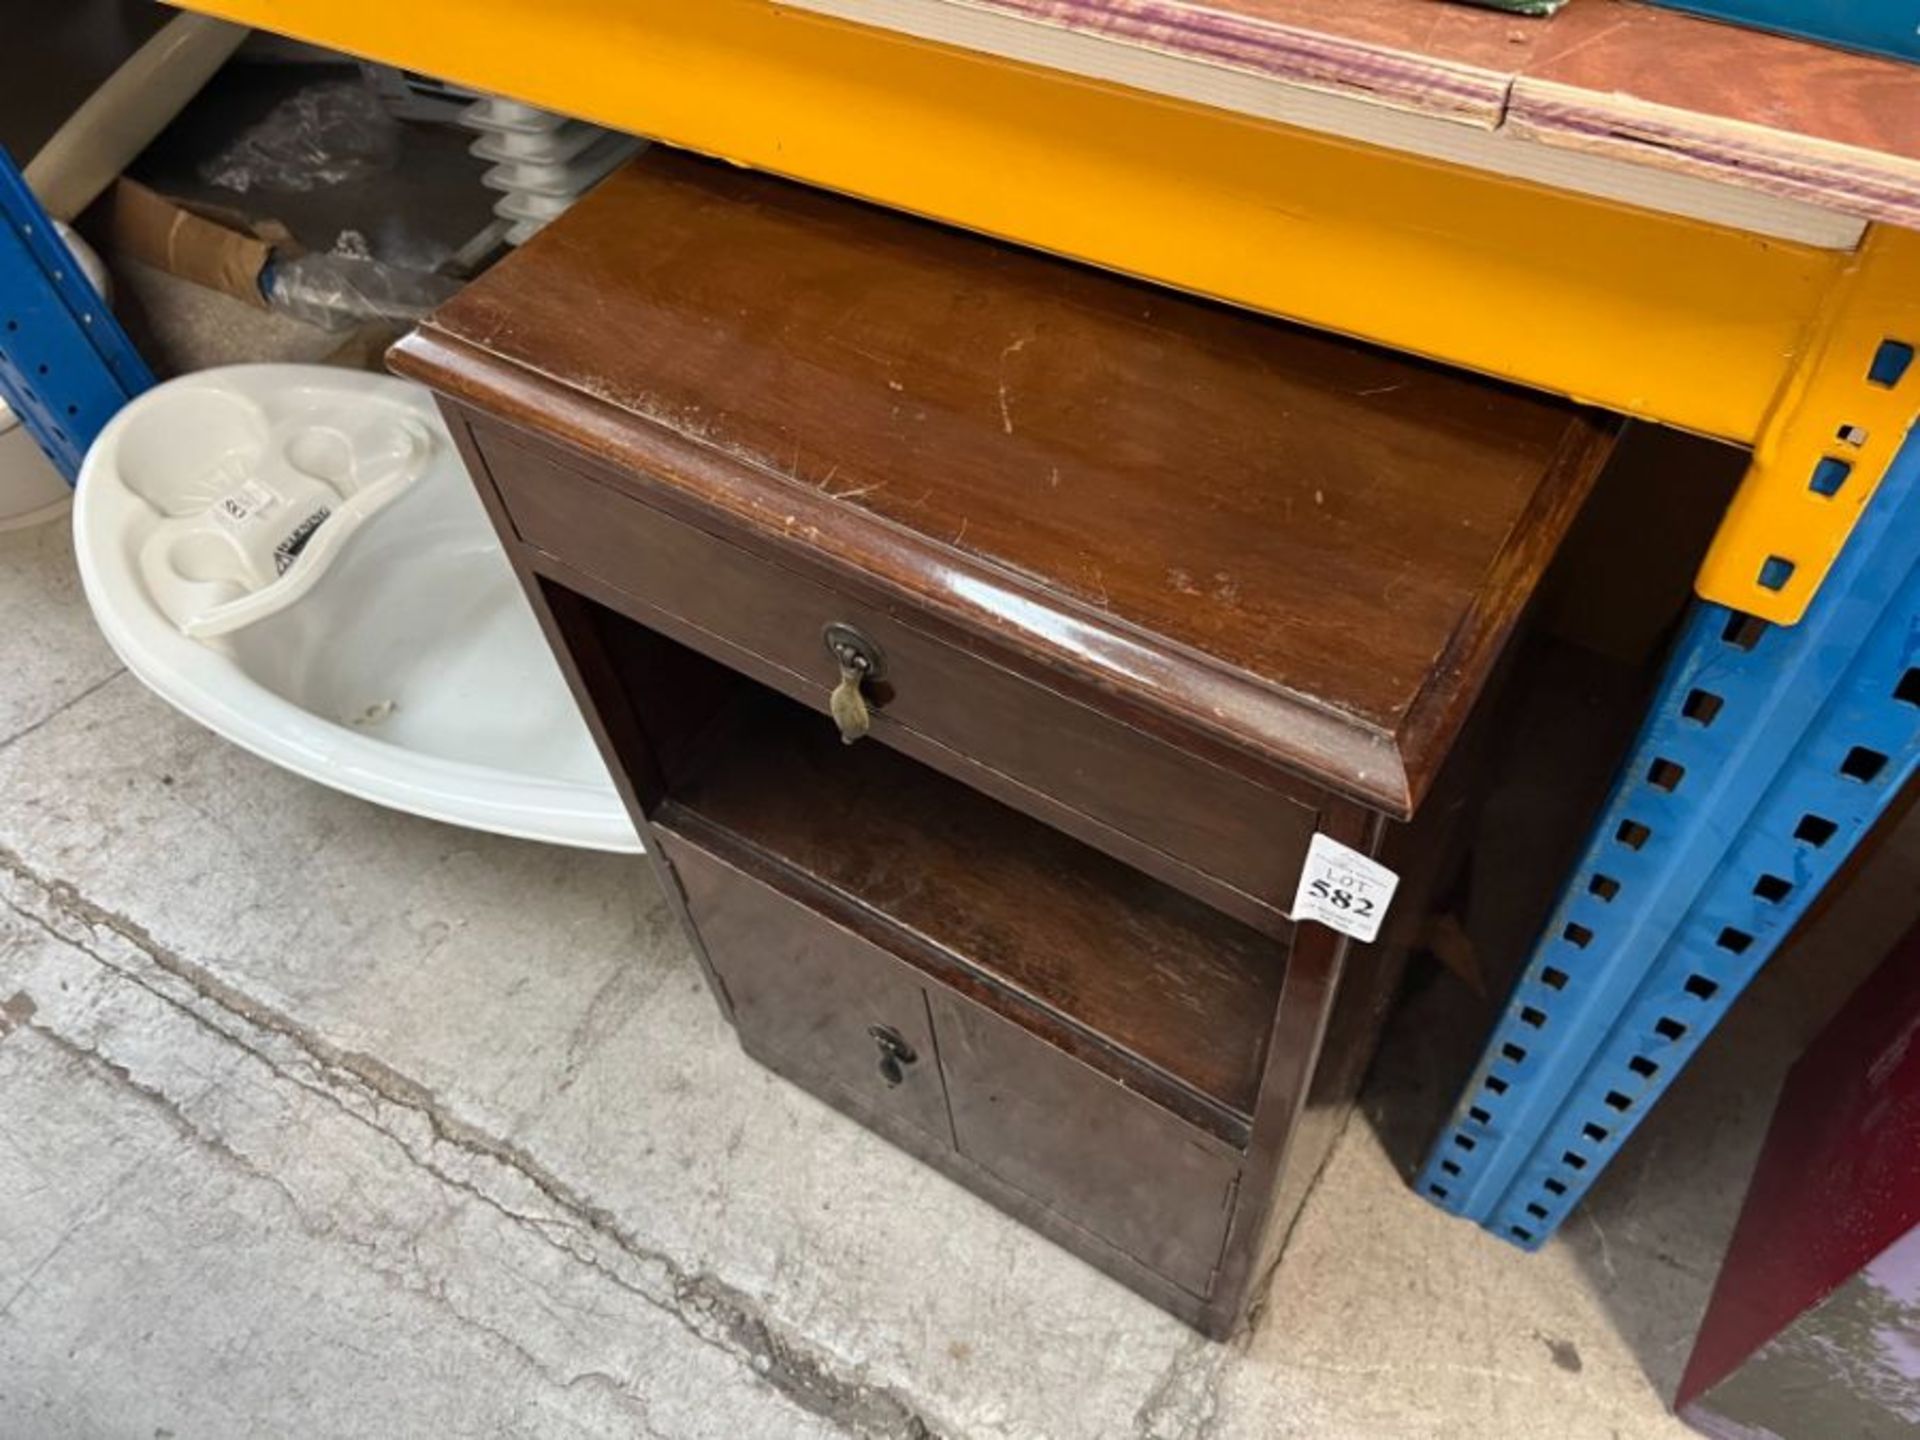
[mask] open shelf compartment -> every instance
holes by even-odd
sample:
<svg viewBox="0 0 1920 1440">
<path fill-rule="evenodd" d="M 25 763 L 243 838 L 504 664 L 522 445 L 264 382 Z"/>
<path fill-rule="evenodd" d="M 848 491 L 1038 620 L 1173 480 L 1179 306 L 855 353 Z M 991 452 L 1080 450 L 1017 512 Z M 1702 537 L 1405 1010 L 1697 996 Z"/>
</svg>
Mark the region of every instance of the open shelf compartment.
<svg viewBox="0 0 1920 1440">
<path fill-rule="evenodd" d="M 559 591 L 549 597 L 570 625 L 588 625 L 607 664 L 597 686 L 615 685 L 645 756 L 623 756 L 653 827 L 721 858 L 1231 1145 L 1245 1145 L 1285 972 L 1287 945 L 871 739 L 844 746 L 829 719 L 589 599 Z"/>
</svg>

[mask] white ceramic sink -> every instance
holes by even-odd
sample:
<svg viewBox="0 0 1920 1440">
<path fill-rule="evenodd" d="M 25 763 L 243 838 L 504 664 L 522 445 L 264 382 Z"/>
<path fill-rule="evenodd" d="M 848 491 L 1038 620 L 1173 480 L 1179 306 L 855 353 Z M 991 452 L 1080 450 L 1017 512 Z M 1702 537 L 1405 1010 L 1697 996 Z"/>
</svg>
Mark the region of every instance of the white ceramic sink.
<svg viewBox="0 0 1920 1440">
<path fill-rule="evenodd" d="M 129 404 L 100 434 L 82 467 L 73 516 L 82 583 L 99 625 L 128 668 L 170 704 L 237 744 L 289 770 L 379 804 L 471 828 L 592 849 L 634 852 L 642 848 L 425 389 L 395 378 L 314 366 L 254 365 L 202 372 L 161 385 Z M 276 544 L 237 539 L 229 496 L 261 497 L 263 484 L 295 497 Z M 182 630 L 209 613 L 248 616 L 225 633 L 193 639 Z M 251 546 L 267 558 L 264 570 L 233 558 Z M 397 452 L 409 456 L 404 484 L 393 482 Z"/>
</svg>

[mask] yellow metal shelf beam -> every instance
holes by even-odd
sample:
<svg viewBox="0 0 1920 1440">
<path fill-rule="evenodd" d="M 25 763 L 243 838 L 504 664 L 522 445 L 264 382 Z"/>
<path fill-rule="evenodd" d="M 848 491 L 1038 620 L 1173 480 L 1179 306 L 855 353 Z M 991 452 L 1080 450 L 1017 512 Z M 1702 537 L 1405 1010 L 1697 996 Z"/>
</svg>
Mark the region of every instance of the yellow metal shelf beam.
<svg viewBox="0 0 1920 1440">
<path fill-rule="evenodd" d="M 393 63 L 1146 278 L 1731 440 L 1753 441 L 1828 286 L 1847 257 L 1564 194 L 745 0 L 195 0 L 191 7 Z"/>
<path fill-rule="evenodd" d="M 1727 440 L 1761 446 L 1761 457 L 1701 583 L 1708 597 L 1781 621 L 1797 619 L 1878 478 L 1876 453 L 1859 456 L 1845 505 L 1808 506 L 1801 471 L 1827 422 L 1829 383 L 1814 362 L 1862 340 L 1890 275 L 1915 274 L 1906 250 L 1879 259 L 1805 247 L 1476 172 L 747 0 L 192 0 L 189 7 L 417 70 L 1145 278 Z M 1791 579 L 1776 590 L 1757 583 L 1770 557 L 1791 562 Z M 1873 442 L 1904 427 L 1882 417 Z"/>
</svg>

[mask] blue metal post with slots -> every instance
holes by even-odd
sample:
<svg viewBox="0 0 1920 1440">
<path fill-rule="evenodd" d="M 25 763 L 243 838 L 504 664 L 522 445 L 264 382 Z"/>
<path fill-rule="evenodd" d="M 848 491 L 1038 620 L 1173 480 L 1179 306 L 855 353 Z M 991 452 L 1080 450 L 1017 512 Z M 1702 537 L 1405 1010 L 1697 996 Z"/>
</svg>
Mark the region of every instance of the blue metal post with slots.
<svg viewBox="0 0 1920 1440">
<path fill-rule="evenodd" d="M 1553 1233 L 1920 764 L 1920 430 L 1911 434 L 1807 615 L 1796 627 L 1772 627 L 1714 604 L 1695 604 L 1653 706 L 1596 827 L 1463 1094 L 1416 1181 L 1419 1193 L 1512 1243 L 1534 1250 Z M 1920 390 L 1920 365 L 1900 381 Z"/>
<path fill-rule="evenodd" d="M 0 393 L 70 484 L 76 477 L 86 449 L 101 428 L 127 400 L 154 384 L 152 375 L 79 267 L 6 153 L 0 149 Z"/>
</svg>

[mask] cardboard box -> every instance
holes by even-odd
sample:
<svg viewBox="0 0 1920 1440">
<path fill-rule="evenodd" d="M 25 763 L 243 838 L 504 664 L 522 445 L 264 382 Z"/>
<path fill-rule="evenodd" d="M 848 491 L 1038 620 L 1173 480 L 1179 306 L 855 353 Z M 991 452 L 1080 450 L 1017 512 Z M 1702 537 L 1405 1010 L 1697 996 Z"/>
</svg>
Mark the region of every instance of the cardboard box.
<svg viewBox="0 0 1920 1440">
<path fill-rule="evenodd" d="M 116 252 L 264 309 L 268 306 L 260 285 L 261 274 L 276 251 L 274 242 L 232 227 L 160 195 L 137 182 L 122 178 L 116 184 L 109 200 L 107 243 Z"/>
</svg>

